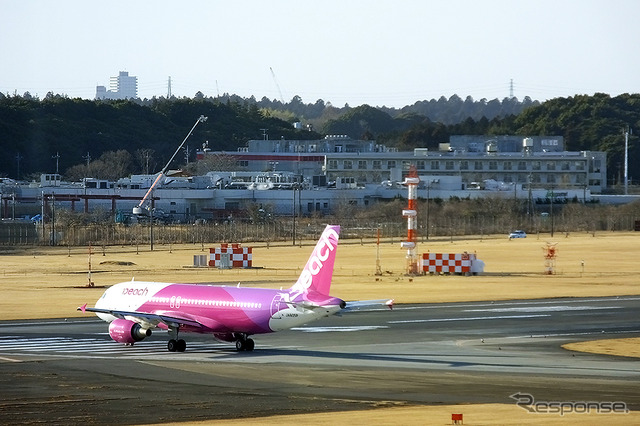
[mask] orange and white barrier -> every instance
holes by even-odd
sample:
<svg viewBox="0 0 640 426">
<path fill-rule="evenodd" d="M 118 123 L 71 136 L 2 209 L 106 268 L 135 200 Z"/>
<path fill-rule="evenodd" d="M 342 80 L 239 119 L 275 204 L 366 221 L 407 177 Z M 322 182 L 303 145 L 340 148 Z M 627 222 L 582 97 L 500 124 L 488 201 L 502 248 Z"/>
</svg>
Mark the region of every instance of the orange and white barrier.
<svg viewBox="0 0 640 426">
<path fill-rule="evenodd" d="M 248 268 L 252 267 L 252 247 L 241 247 L 241 244 L 237 243 L 227 244 L 229 243 L 223 243 L 217 248 L 210 248 L 209 263 L 209 267 L 228 268 Z"/>
<path fill-rule="evenodd" d="M 422 267 L 423 273 L 438 274 L 463 274 L 468 275 L 473 274 L 482 273 L 484 268 L 484 262 L 478 259 L 475 254 L 470 254 L 466 253 L 423 253 Z"/>
</svg>

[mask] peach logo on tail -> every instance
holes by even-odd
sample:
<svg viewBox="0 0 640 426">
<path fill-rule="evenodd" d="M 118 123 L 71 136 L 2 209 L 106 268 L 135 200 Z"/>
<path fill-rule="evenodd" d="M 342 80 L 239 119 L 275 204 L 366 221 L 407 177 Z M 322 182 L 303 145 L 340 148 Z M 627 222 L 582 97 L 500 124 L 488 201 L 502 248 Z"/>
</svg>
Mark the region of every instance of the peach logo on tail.
<svg viewBox="0 0 640 426">
<path fill-rule="evenodd" d="M 324 262 L 329 258 L 331 252 L 335 250 L 336 246 L 333 241 L 337 242 L 339 237 L 336 231 L 332 229 L 328 229 L 322 234 L 321 238 L 316 247 L 305 268 L 302 272 L 295 286 L 294 287 L 296 291 L 294 297 L 306 292 L 311 286 L 313 282 L 313 277 L 320 273 L 320 272 L 324 266 Z"/>
</svg>

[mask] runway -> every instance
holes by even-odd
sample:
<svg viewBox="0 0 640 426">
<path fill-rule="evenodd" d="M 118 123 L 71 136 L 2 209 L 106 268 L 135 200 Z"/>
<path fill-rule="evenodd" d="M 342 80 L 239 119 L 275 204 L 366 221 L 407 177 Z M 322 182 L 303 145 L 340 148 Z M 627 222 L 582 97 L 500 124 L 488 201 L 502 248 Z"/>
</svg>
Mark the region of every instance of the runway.
<svg viewBox="0 0 640 426">
<path fill-rule="evenodd" d="M 640 333 L 640 297 L 560 299 L 413 305 L 399 305 L 393 310 L 369 311 L 328 318 L 297 329 L 255 337 L 256 351 L 237 353 L 232 345 L 219 343 L 206 336 L 186 334 L 187 352 L 174 354 L 166 350 L 166 333 L 160 331 L 129 348 L 111 341 L 107 333 L 107 324 L 92 317 L 84 319 L 0 322 L 0 423 L 32 422 L 122 424 L 246 417 L 319 411 L 363 409 L 381 405 L 485 402 L 516 403 L 509 395 L 527 393 L 542 401 L 624 401 L 630 409 L 640 409 L 640 363 L 637 359 L 569 352 L 560 347 L 563 343 L 604 338 L 637 337 Z"/>
</svg>

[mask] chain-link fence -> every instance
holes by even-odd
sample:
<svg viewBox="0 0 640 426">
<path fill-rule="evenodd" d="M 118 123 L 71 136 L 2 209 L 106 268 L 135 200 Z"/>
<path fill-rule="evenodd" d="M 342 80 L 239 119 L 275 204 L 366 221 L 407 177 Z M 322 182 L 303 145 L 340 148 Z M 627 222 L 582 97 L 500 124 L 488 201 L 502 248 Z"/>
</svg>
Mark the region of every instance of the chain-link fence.
<svg viewBox="0 0 640 426">
<path fill-rule="evenodd" d="M 317 239 L 328 222 L 342 225 L 341 239 L 375 240 L 379 228 L 381 237 L 402 240 L 407 234 L 406 221 L 399 214 L 392 220 L 358 216 L 305 218 L 278 218 L 267 223 L 234 222 L 193 224 L 144 224 L 126 225 L 108 221 L 96 224 L 50 223 L 0 222 L 0 245 L 56 245 L 60 246 L 113 245 L 149 245 L 192 244 L 204 247 L 214 243 L 233 242 L 297 243 Z M 552 233 L 611 231 L 632 231 L 640 216 L 636 211 L 626 212 L 606 206 L 597 206 L 592 208 L 564 206 L 551 213 L 540 213 L 533 215 L 504 211 L 488 212 L 484 214 L 465 212 L 464 208 L 439 205 L 430 207 L 429 216 L 422 207 L 418 221 L 418 239 L 422 241 L 437 237 L 448 237 L 452 238 L 468 235 L 506 234 L 516 229 L 522 229 L 529 233 Z"/>
</svg>

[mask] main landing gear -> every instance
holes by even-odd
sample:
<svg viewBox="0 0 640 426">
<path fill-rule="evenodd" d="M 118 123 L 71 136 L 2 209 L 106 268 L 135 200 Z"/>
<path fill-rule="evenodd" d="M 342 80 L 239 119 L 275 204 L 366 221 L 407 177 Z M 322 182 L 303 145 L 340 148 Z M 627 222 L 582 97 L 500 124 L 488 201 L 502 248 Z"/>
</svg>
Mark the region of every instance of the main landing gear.
<svg viewBox="0 0 640 426">
<path fill-rule="evenodd" d="M 170 337 L 167 347 L 169 352 L 184 352 L 186 349 L 186 343 L 183 339 L 179 339 L 178 335 L 179 329 L 177 328 L 171 328 L 168 330 Z"/>
<path fill-rule="evenodd" d="M 170 339 L 168 342 L 168 351 L 173 352 L 184 352 L 186 349 L 186 344 L 185 340 L 181 339 L 175 340 L 177 339 Z"/>
<path fill-rule="evenodd" d="M 246 334 L 243 334 L 238 337 L 238 340 L 236 340 L 236 347 L 237 351 L 241 352 L 242 351 L 253 351 L 255 346 L 255 343 L 253 339 L 249 338 Z"/>
</svg>

